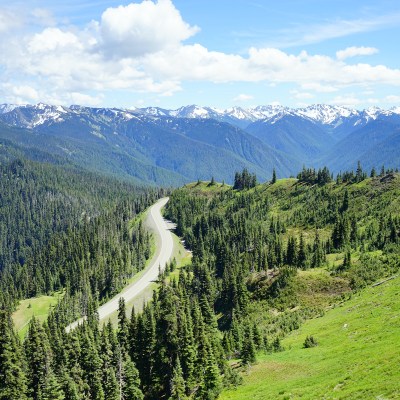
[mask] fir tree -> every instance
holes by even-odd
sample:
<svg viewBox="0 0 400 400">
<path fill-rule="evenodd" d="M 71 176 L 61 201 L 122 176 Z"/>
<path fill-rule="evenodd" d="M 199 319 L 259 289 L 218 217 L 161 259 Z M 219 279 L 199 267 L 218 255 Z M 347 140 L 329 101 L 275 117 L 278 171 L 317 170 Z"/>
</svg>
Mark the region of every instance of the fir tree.
<svg viewBox="0 0 400 400">
<path fill-rule="evenodd" d="M 186 395 L 185 381 L 183 377 L 183 374 L 179 358 L 178 356 L 177 358 L 173 372 L 171 383 L 171 395 L 168 400 L 185 400 L 189 398 Z"/>
<path fill-rule="evenodd" d="M 242 364 L 244 365 L 254 363 L 256 360 L 256 352 L 254 343 L 253 334 L 250 328 L 246 326 L 244 337 L 242 349 L 241 354 Z"/>
<path fill-rule="evenodd" d="M 51 356 L 52 358 L 50 347 L 47 336 L 40 323 L 34 316 L 29 325 L 28 333 L 24 343 L 24 347 L 27 361 L 27 370 L 29 390 L 34 399 L 40 399 L 44 392 L 46 386 L 50 379 L 52 373 L 51 366 Z"/>
<path fill-rule="evenodd" d="M 129 322 L 126 313 L 125 299 L 121 296 L 119 300 L 118 313 L 118 331 L 117 335 L 120 346 L 125 350 L 123 351 L 128 351 L 129 329 Z"/>
<path fill-rule="evenodd" d="M 275 184 L 277 180 L 276 172 L 275 167 L 273 170 L 271 184 Z"/>
<path fill-rule="evenodd" d="M 140 382 L 139 373 L 134 363 L 127 354 L 123 354 L 122 365 L 120 363 L 119 365 L 117 377 L 118 377 L 120 388 L 120 400 L 126 399 L 127 400 L 143 400 L 144 396 L 140 388 Z"/>
<path fill-rule="evenodd" d="M 19 342 L 13 331 L 12 321 L 9 314 L 5 310 L 0 310 L 0 400 L 27 400 L 27 382 L 24 369 L 22 354 Z"/>
</svg>

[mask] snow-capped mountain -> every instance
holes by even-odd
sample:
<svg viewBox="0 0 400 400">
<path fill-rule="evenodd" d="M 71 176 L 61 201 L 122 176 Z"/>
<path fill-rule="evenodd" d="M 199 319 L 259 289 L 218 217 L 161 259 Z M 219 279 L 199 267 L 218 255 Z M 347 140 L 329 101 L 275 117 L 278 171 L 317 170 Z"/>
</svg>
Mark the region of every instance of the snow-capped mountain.
<svg viewBox="0 0 400 400">
<path fill-rule="evenodd" d="M 302 165 L 315 166 L 328 166 L 335 171 L 352 168 L 359 159 L 367 166 L 378 166 L 377 162 L 386 154 L 390 154 L 387 165 L 398 167 L 400 163 L 400 151 L 393 149 L 391 143 L 397 143 L 400 132 L 400 106 L 389 110 L 373 107 L 363 110 L 320 104 L 298 109 L 274 105 L 267 105 L 248 108 L 234 107 L 223 110 L 212 107 L 191 105 L 172 110 L 155 107 L 125 109 L 121 108 L 97 108 L 74 105 L 68 107 L 40 104 L 34 105 L 0 105 L 0 138 L 15 140 L 18 131 L 3 129 L 4 124 L 29 130 L 38 135 L 25 136 L 20 132 L 17 145 L 32 146 L 38 141 L 37 149 L 48 148 L 49 153 L 61 155 L 95 169 L 100 165 L 103 171 L 138 176 L 147 181 L 158 181 L 168 171 L 178 175 L 174 179 L 194 179 L 212 176 L 228 181 L 235 171 L 244 166 L 256 172 L 260 178 L 267 176 L 274 166 L 284 177 L 296 173 Z M 380 158 L 373 151 L 380 145 Z"/>
<path fill-rule="evenodd" d="M 326 127 L 332 130 L 342 125 L 363 126 L 371 120 L 396 116 L 400 116 L 400 106 L 387 110 L 376 107 L 372 107 L 361 111 L 340 106 L 318 104 L 303 108 L 296 109 L 274 105 L 267 105 L 248 108 L 232 107 L 224 110 L 211 107 L 204 107 L 196 105 L 184 106 L 174 110 L 170 110 L 157 107 L 123 109 L 115 108 L 95 108 L 73 105 L 69 107 L 48 105 L 40 103 L 36 105 L 23 105 L 1 104 L 0 109 L 1 119 L 6 122 L 30 129 L 46 123 L 56 123 L 61 121 L 69 114 L 94 113 L 105 118 L 116 118 L 125 120 L 144 115 L 151 117 L 166 117 L 196 119 L 214 119 L 218 121 L 225 122 L 244 128 L 254 122 L 263 120 L 267 123 L 273 124 L 286 116 L 296 116 Z"/>
</svg>

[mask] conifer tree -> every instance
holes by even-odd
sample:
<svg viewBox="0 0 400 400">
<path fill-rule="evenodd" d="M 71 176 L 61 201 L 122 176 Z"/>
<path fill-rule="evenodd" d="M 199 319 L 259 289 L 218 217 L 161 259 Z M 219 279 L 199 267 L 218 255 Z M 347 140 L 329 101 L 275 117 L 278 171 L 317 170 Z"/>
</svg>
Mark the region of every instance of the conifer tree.
<svg viewBox="0 0 400 400">
<path fill-rule="evenodd" d="M 124 351 L 128 351 L 129 329 L 129 321 L 126 315 L 126 310 L 125 299 L 121 296 L 119 300 L 118 315 L 118 331 L 117 335 L 120 346 L 122 347 Z"/>
<path fill-rule="evenodd" d="M 44 394 L 45 388 L 50 379 L 52 373 L 51 366 L 51 356 L 52 358 L 50 347 L 47 336 L 39 321 L 34 316 L 29 325 L 28 333 L 24 343 L 25 354 L 27 361 L 27 370 L 29 390 L 34 399 L 40 399 Z"/>
<path fill-rule="evenodd" d="M 117 377 L 119 382 L 120 393 L 119 400 L 143 400 L 144 396 L 140 388 L 140 382 L 139 373 L 134 363 L 126 353 L 121 353 L 122 357 L 118 365 Z"/>
<path fill-rule="evenodd" d="M 303 233 L 302 233 L 300 237 L 299 249 L 298 253 L 297 262 L 297 267 L 300 268 L 305 268 L 306 266 L 307 255 L 306 252 L 306 247 L 305 245 Z"/>
<path fill-rule="evenodd" d="M 22 354 L 19 342 L 13 331 L 12 321 L 10 315 L 5 310 L 0 310 L 0 400 L 27 400 L 27 382 L 24 370 Z"/>
<path fill-rule="evenodd" d="M 65 400 L 65 394 L 63 390 L 54 373 L 50 373 L 47 377 L 43 388 L 41 392 L 41 396 L 37 399 L 44 400 Z"/>
<path fill-rule="evenodd" d="M 99 356 L 97 348 L 93 338 L 93 334 L 88 324 L 84 324 L 82 327 L 81 336 L 81 366 L 84 373 L 84 378 L 86 385 L 86 396 L 94 400 L 105 400 L 104 391 L 102 385 L 102 361 Z"/>
<path fill-rule="evenodd" d="M 271 183 L 274 184 L 276 183 L 277 179 L 275 167 L 273 170 Z"/>
<path fill-rule="evenodd" d="M 314 245 L 313 247 L 312 268 L 317 268 L 321 266 L 324 260 L 324 254 L 323 249 L 321 244 L 318 230 L 316 230 L 315 235 Z"/>
<path fill-rule="evenodd" d="M 175 365 L 173 372 L 171 383 L 171 395 L 168 400 L 185 400 L 189 398 L 186 396 L 186 392 L 185 381 L 183 377 L 183 374 L 180 362 L 179 357 L 177 357 Z"/>
<path fill-rule="evenodd" d="M 196 347 L 194 341 L 192 320 L 189 306 L 187 306 L 185 312 L 182 316 L 181 327 L 181 332 L 180 337 L 181 337 L 179 353 L 182 360 L 182 364 L 183 375 L 186 383 L 186 387 L 190 390 L 193 389 L 195 382 L 195 374 L 196 352 Z"/>
<path fill-rule="evenodd" d="M 349 206 L 349 193 L 347 189 L 346 189 L 344 193 L 343 201 L 340 210 L 342 213 L 348 210 Z"/>
<path fill-rule="evenodd" d="M 200 352 L 199 364 L 202 370 L 202 381 L 200 385 L 199 392 L 199 398 L 207 400 L 212 400 L 217 399 L 222 389 L 222 384 L 221 375 L 217 364 L 208 338 L 204 335 L 203 346 L 203 351 Z"/>
<path fill-rule="evenodd" d="M 253 334 L 248 325 L 245 330 L 242 349 L 241 354 L 242 364 L 244 365 L 254 363 L 256 360 L 256 352 L 254 343 Z"/>
</svg>

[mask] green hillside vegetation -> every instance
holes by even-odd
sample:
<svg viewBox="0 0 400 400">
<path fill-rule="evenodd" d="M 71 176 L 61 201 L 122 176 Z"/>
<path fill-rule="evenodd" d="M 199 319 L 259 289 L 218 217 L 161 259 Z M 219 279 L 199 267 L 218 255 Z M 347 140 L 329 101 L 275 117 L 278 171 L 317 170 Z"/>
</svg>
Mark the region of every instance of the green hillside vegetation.
<svg viewBox="0 0 400 400">
<path fill-rule="evenodd" d="M 327 169 L 316 171 L 303 169 L 296 179 L 284 179 L 259 185 L 242 185 L 243 176 L 251 182 L 251 176 L 246 171 L 236 175 L 234 188 L 225 185 L 197 182 L 175 191 L 167 208 L 167 216 L 177 222 L 177 232 L 184 237 L 193 252 L 193 272 L 206 286 L 218 320 L 218 325 L 223 337 L 222 344 L 228 358 L 234 360 L 233 365 L 244 371 L 259 358 L 264 361 L 266 352 L 274 357 L 285 357 L 284 338 L 307 320 L 323 316 L 329 309 L 343 302 L 378 280 L 398 273 L 400 266 L 399 248 L 400 236 L 400 175 L 382 170 L 380 175 L 369 179 L 359 164 L 357 171 L 339 174 L 334 181 Z M 253 393 L 246 394 L 245 386 L 239 398 L 251 398 Z M 262 371 L 261 362 L 250 369 Z M 307 391 L 302 394 L 313 398 Z"/>
<path fill-rule="evenodd" d="M 222 393 L 221 400 L 248 399 L 260 400 L 271 399 L 364 399 L 372 398 L 393 399 L 400 397 L 400 371 L 398 367 L 400 360 L 400 353 L 397 348 L 400 305 L 399 297 L 400 277 L 378 286 L 370 287 L 355 295 L 349 300 L 338 304 L 323 316 L 309 321 L 282 340 L 283 352 L 268 354 L 260 353 L 257 364 L 250 367 L 244 375 L 244 384 L 236 389 Z M 317 342 L 317 346 L 312 348 L 304 348 L 305 338 L 313 336 Z"/>
<path fill-rule="evenodd" d="M 104 326 L 98 322 L 97 305 L 113 295 L 143 267 L 151 252 L 151 241 L 137 215 L 163 192 L 147 192 L 121 202 L 117 190 L 110 192 L 116 202 L 88 218 L 79 221 L 70 229 L 51 235 L 47 243 L 36 250 L 21 264 L 8 267 L 13 281 L 1 279 L 0 344 L 0 375 L 8 378 L 0 384 L 0 394 L 10 399 L 63 399 L 67 400 L 132 398 L 145 399 L 215 400 L 220 396 L 259 397 L 258 388 L 283 399 L 298 396 L 314 399 L 331 392 L 333 398 L 350 398 L 359 388 L 366 395 L 397 396 L 395 385 L 397 359 L 393 342 L 398 306 L 392 303 L 398 279 L 370 288 L 374 282 L 398 274 L 400 270 L 400 174 L 382 169 L 367 175 L 358 164 L 356 172 L 343 172 L 334 179 L 326 168 L 316 171 L 304 168 L 295 179 L 275 180 L 262 184 L 247 169 L 237 173 L 231 186 L 211 180 L 195 182 L 173 192 L 164 215 L 176 223 L 176 232 L 192 252 L 192 258 L 183 257 L 185 264 L 176 270 L 176 262 L 169 264 L 150 300 L 140 312 L 128 309 L 124 301 L 119 304 L 117 329 L 110 323 Z M 59 289 L 66 291 L 64 297 L 51 311 L 43 324 L 36 318 L 31 320 L 23 344 L 17 339 L 11 318 L 12 302 L 28 293 L 50 294 Z M 81 326 L 67 334 L 64 326 L 82 312 L 88 317 Z M 382 332 L 378 332 L 378 321 L 388 321 Z M 366 360 L 376 355 L 379 365 Z M 19 290 L 9 293 L 6 289 L 14 285 Z M 374 373 L 380 382 L 375 385 L 372 379 Z"/>
</svg>

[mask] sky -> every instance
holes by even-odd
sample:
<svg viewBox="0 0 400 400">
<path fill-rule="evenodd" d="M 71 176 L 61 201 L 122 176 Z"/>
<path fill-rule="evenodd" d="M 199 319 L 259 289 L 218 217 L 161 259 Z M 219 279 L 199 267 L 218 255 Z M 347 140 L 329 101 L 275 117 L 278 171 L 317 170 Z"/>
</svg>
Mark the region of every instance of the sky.
<svg viewBox="0 0 400 400">
<path fill-rule="evenodd" d="M 65 105 L 78 104 L 87 106 L 128 108 L 152 106 L 173 109 L 186 105 L 195 104 L 223 109 L 235 106 L 246 107 L 275 104 L 291 107 L 303 107 L 314 104 L 329 104 L 361 109 L 377 106 L 386 109 L 400 106 L 400 2 L 396 0 L 281 0 L 151 0 L 135 1 L 113 0 L 18 0 L 10 1 L 0 0 L 0 103 L 21 104 L 47 103 Z"/>
</svg>

